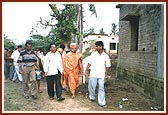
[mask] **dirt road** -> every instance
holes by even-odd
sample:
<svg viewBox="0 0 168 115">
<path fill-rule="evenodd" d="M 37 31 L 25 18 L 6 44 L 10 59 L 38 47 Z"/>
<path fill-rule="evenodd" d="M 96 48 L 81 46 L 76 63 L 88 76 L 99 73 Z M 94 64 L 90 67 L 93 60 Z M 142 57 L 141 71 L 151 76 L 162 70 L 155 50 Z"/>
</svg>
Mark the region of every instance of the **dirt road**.
<svg viewBox="0 0 168 115">
<path fill-rule="evenodd" d="M 92 112 L 98 112 L 96 111 L 109 112 L 130 111 L 159 111 L 163 111 L 163 107 L 160 106 L 151 99 L 145 96 L 138 92 L 127 82 L 123 80 L 120 80 L 111 78 L 106 82 L 105 86 L 106 96 L 107 107 L 99 107 L 97 104 L 97 100 L 94 102 L 90 102 L 88 98 L 88 95 L 87 84 L 81 84 L 77 90 L 76 92 L 76 96 L 73 100 L 70 96 L 70 92 L 67 90 L 63 90 L 63 97 L 65 97 L 65 100 L 61 102 L 57 102 L 55 98 L 55 100 L 49 100 L 48 98 L 46 86 L 46 80 L 42 78 L 41 85 L 42 93 L 39 93 L 38 98 L 37 100 L 33 100 L 32 98 L 26 99 L 23 97 L 23 93 L 21 83 L 13 83 L 13 82 L 9 80 L 5 80 L 4 83 L 4 106 L 3 110 L 6 112 L 14 111 L 19 112 L 26 112 L 24 111 L 31 112 L 67 112 L 87 112 L 85 113 Z M 121 103 L 122 107 L 118 105 Z"/>
</svg>

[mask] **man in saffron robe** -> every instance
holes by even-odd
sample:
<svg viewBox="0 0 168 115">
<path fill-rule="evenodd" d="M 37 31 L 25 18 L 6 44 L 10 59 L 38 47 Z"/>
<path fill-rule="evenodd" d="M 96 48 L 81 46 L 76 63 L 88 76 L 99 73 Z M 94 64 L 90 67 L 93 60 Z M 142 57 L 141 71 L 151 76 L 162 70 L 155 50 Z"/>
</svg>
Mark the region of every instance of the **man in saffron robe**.
<svg viewBox="0 0 168 115">
<path fill-rule="evenodd" d="M 76 89 L 79 85 L 78 81 L 79 79 L 79 71 L 81 71 L 83 73 L 82 57 L 82 54 L 78 52 L 77 53 L 77 48 L 76 43 L 71 43 L 70 45 L 70 49 L 71 51 L 64 56 L 63 59 L 63 63 L 64 73 L 65 81 L 70 90 L 71 94 L 72 94 L 72 98 L 76 97 L 75 96 L 75 91 Z"/>
</svg>

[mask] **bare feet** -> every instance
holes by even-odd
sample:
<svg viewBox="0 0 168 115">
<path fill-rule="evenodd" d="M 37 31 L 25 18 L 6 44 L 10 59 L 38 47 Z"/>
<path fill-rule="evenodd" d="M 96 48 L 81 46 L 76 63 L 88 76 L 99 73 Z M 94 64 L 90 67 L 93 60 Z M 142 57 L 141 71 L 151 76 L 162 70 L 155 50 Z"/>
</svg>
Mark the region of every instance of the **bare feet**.
<svg viewBox="0 0 168 115">
<path fill-rule="evenodd" d="M 74 93 L 71 97 L 71 98 L 75 98 L 75 97 Z"/>
</svg>

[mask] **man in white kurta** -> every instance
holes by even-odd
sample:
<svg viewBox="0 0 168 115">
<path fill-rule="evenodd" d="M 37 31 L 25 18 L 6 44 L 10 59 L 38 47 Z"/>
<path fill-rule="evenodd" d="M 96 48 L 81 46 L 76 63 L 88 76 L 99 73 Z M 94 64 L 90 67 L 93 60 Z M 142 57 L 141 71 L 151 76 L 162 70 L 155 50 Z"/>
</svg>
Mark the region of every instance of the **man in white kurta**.
<svg viewBox="0 0 168 115">
<path fill-rule="evenodd" d="M 20 55 L 20 53 L 22 50 L 22 45 L 18 45 L 17 50 L 16 50 L 12 53 L 11 58 L 13 58 L 14 68 L 15 68 L 14 75 L 12 80 L 15 81 L 18 77 L 18 79 L 21 83 L 23 79 L 21 74 L 19 72 L 18 59 Z"/>
<path fill-rule="evenodd" d="M 62 97 L 62 92 L 61 77 L 62 72 L 63 74 L 63 70 L 62 59 L 60 53 L 56 51 L 56 47 L 54 43 L 51 43 L 50 46 L 50 52 L 47 53 L 44 61 L 44 70 L 47 81 L 47 90 L 50 101 L 51 100 L 55 99 L 54 98 L 54 81 L 56 84 L 55 86 L 56 92 L 57 101 L 61 101 L 65 99 L 65 98 Z"/>
</svg>

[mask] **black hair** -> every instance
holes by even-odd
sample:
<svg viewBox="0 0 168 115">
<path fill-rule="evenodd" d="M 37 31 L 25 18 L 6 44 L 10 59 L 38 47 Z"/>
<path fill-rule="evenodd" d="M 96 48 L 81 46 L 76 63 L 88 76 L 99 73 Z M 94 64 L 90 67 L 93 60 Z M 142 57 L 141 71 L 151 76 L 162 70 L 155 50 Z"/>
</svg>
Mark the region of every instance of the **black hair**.
<svg viewBox="0 0 168 115">
<path fill-rule="evenodd" d="M 102 49 L 104 49 L 104 45 L 102 41 L 96 41 L 95 45 L 102 47 Z"/>
<path fill-rule="evenodd" d="M 60 49 L 61 47 L 64 51 L 65 48 L 65 45 L 64 44 L 60 44 Z"/>
<path fill-rule="evenodd" d="M 52 45 L 57 45 L 54 43 L 50 43 L 50 49 Z"/>
<path fill-rule="evenodd" d="M 31 45 L 31 42 L 29 41 L 25 43 L 25 46 L 29 45 L 27 44 Z"/>
<path fill-rule="evenodd" d="M 22 45 L 18 45 L 17 48 L 22 48 Z"/>
<path fill-rule="evenodd" d="M 9 47 L 9 49 L 14 49 L 14 46 L 10 46 L 12 47 Z"/>
<path fill-rule="evenodd" d="M 42 51 L 42 48 L 39 48 L 40 51 Z"/>
<path fill-rule="evenodd" d="M 71 52 L 69 51 L 69 50 L 65 52 L 67 53 Z"/>
<path fill-rule="evenodd" d="M 6 48 L 4 49 L 8 51 L 8 48 Z"/>
</svg>

